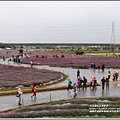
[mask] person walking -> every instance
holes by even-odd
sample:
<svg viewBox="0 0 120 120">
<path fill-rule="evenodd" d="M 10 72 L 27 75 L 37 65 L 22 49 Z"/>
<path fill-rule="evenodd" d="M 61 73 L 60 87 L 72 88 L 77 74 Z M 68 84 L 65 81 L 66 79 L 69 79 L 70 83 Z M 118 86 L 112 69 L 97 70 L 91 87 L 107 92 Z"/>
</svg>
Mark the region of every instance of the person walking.
<svg viewBox="0 0 120 120">
<path fill-rule="evenodd" d="M 108 79 L 110 79 L 111 75 L 111 71 L 109 69 L 108 71 Z"/>
<path fill-rule="evenodd" d="M 118 70 L 117 72 L 116 70 L 115 77 L 116 82 L 117 81 L 119 76 Z"/>
<path fill-rule="evenodd" d="M 115 81 L 116 77 L 116 70 L 114 70 L 113 75 L 113 81 Z"/>
<path fill-rule="evenodd" d="M 100 65 L 98 65 L 98 72 L 100 72 Z"/>
<path fill-rule="evenodd" d="M 36 84 L 34 84 L 32 89 L 33 95 L 32 94 L 31 99 L 32 99 L 34 95 L 34 99 L 36 99 Z"/>
<path fill-rule="evenodd" d="M 78 79 L 77 83 L 77 87 L 79 91 L 80 89 L 81 83 L 80 79 Z"/>
<path fill-rule="evenodd" d="M 30 61 L 31 67 L 33 66 L 33 60 Z"/>
<path fill-rule="evenodd" d="M 80 76 L 80 70 L 78 68 L 77 73 L 77 77 L 79 80 Z"/>
<path fill-rule="evenodd" d="M 34 83 L 32 86 L 32 93 L 34 93 Z"/>
<path fill-rule="evenodd" d="M 72 82 L 69 78 L 68 81 L 68 92 L 70 88 L 71 90 L 72 88 L 71 86 Z"/>
<path fill-rule="evenodd" d="M 75 82 L 73 86 L 74 96 L 72 97 L 76 98 L 77 94 L 77 90 L 76 89 L 77 87 Z"/>
<path fill-rule="evenodd" d="M 91 69 L 93 69 L 93 65 L 95 64 L 91 63 Z"/>
<path fill-rule="evenodd" d="M 104 72 L 105 66 L 103 63 L 101 67 L 102 71 L 103 72 Z"/>
<path fill-rule="evenodd" d="M 104 76 L 101 80 L 102 84 L 102 91 L 104 91 L 105 83 L 106 81 Z"/>
<path fill-rule="evenodd" d="M 93 91 L 97 89 L 97 81 L 96 77 L 93 77 Z"/>
<path fill-rule="evenodd" d="M 85 76 L 83 76 L 83 91 L 85 87 L 87 90 L 86 82 L 87 84 L 87 78 L 86 80 Z"/>
<path fill-rule="evenodd" d="M 23 93 L 21 88 L 18 88 L 18 94 L 19 100 L 18 105 L 19 105 L 23 104 L 21 103 L 22 99 L 22 95 Z"/>
<path fill-rule="evenodd" d="M 106 78 L 106 91 L 109 90 L 109 78 Z"/>
<path fill-rule="evenodd" d="M 93 75 L 90 80 L 90 90 L 92 86 Z"/>
<path fill-rule="evenodd" d="M 3 61 L 5 61 L 5 57 L 3 55 Z"/>
</svg>

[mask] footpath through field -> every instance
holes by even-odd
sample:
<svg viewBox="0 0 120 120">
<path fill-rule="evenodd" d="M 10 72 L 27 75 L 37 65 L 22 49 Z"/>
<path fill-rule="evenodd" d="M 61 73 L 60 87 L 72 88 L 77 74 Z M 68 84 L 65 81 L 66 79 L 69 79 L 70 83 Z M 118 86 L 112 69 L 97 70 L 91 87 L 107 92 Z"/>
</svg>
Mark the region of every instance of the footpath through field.
<svg viewBox="0 0 120 120">
<path fill-rule="evenodd" d="M 58 90 L 60 91 L 55 91 L 41 92 L 37 93 L 37 99 L 35 100 L 31 100 L 31 97 L 32 93 L 30 94 L 23 94 L 23 103 L 21 107 L 24 106 L 34 104 L 40 103 L 54 101 L 54 100 L 58 100 L 69 99 L 73 97 L 70 95 L 70 91 L 64 90 Z M 112 82 L 111 80 L 112 85 L 110 85 L 110 87 L 109 91 L 106 91 L 106 89 L 103 91 L 102 92 L 101 86 L 98 86 L 96 91 L 93 91 L 89 89 L 91 88 L 86 88 L 88 89 L 83 91 L 82 89 L 79 91 L 78 92 L 77 98 L 81 98 L 102 97 L 106 97 L 111 96 L 111 97 L 115 96 L 116 97 L 120 97 L 120 82 Z M 15 95 L 13 96 L 1 96 L 0 99 L 0 111 L 2 111 L 18 107 L 18 99 Z M 56 68 L 51 68 L 57 71 L 63 72 L 64 73 L 70 76 L 68 77 L 71 78 L 73 83 L 76 82 L 76 73 L 77 69 L 73 69 L 69 68 L 64 69 Z M 81 74 L 84 75 L 88 75 L 87 78 L 90 78 L 92 73 L 99 78 L 102 78 L 102 76 L 105 76 L 107 71 L 103 73 L 94 72 L 89 70 L 81 70 Z M 58 84 L 52 85 L 54 86 L 58 86 L 67 85 L 67 80 L 63 82 Z M 19 66 L 16 64 L 14 64 L 14 66 Z M 45 65 L 44 68 L 46 67 Z M 41 69 L 40 66 L 39 68 Z M 1 64 L 1 60 L 0 62 Z M 6 64 L 5 62 L 4 64 Z M 26 66 L 28 66 L 27 64 Z M 97 76 L 98 75 L 100 76 Z"/>
<path fill-rule="evenodd" d="M 20 107 L 24 106 L 34 104 L 40 103 L 54 101 L 54 100 L 58 100 L 69 99 L 73 97 L 70 95 L 70 91 L 64 90 L 58 90 L 60 91 L 55 91 L 41 92 L 37 93 L 37 98 L 36 100 L 32 99 L 34 100 L 31 99 L 31 94 L 23 94 L 23 105 Z M 101 89 L 101 86 L 98 86 L 96 91 L 93 91 L 89 89 L 91 88 L 86 88 L 88 89 L 83 91 L 82 88 L 79 92 L 78 90 L 77 98 L 83 98 L 100 97 L 109 97 L 107 96 L 115 97 L 113 96 L 118 97 L 120 97 L 120 84 L 116 84 L 118 85 L 110 85 L 110 87 L 109 91 L 106 91 L 106 88 L 103 92 Z M 0 111 L 2 111 L 10 109 L 19 107 L 18 104 L 18 99 L 15 95 L 13 96 L 8 96 L 0 97 Z"/>
</svg>

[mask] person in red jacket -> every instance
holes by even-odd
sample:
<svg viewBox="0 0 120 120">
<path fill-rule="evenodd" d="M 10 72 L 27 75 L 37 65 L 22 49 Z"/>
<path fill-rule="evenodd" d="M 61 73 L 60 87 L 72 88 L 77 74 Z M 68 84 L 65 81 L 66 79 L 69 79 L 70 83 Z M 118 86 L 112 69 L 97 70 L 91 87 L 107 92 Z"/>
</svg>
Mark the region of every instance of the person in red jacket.
<svg viewBox="0 0 120 120">
<path fill-rule="evenodd" d="M 100 65 L 98 65 L 98 72 L 100 72 Z"/>
<path fill-rule="evenodd" d="M 95 76 L 93 79 L 93 90 L 96 90 L 97 88 L 97 80 Z"/>
<path fill-rule="evenodd" d="M 34 95 L 34 99 L 36 99 L 36 84 L 34 84 L 32 89 L 33 95 L 32 94 L 31 99 Z"/>
</svg>

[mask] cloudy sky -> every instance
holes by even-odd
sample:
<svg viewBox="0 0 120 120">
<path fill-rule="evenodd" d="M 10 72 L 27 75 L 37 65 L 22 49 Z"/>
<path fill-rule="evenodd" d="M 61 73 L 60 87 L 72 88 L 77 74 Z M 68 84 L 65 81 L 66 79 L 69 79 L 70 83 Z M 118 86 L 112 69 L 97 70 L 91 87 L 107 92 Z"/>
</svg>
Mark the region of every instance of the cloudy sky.
<svg viewBox="0 0 120 120">
<path fill-rule="evenodd" d="M 112 24 L 114 20 L 114 22 L 115 44 L 120 43 L 120 2 L 118 1 L 0 1 L 0 42 L 7 43 L 111 43 L 111 34 L 113 37 L 112 30 Z M 112 36 L 112 43 L 114 39 Z"/>
</svg>

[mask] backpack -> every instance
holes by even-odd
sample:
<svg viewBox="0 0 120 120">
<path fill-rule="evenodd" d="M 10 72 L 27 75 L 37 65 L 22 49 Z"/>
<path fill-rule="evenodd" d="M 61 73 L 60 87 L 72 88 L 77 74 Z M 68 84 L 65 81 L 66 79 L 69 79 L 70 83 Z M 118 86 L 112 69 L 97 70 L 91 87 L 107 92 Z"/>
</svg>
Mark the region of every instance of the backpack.
<svg viewBox="0 0 120 120">
<path fill-rule="evenodd" d="M 20 97 L 20 95 L 17 91 L 16 96 L 16 97 Z"/>
<path fill-rule="evenodd" d="M 72 81 L 70 81 L 70 84 L 72 84 Z"/>
</svg>

